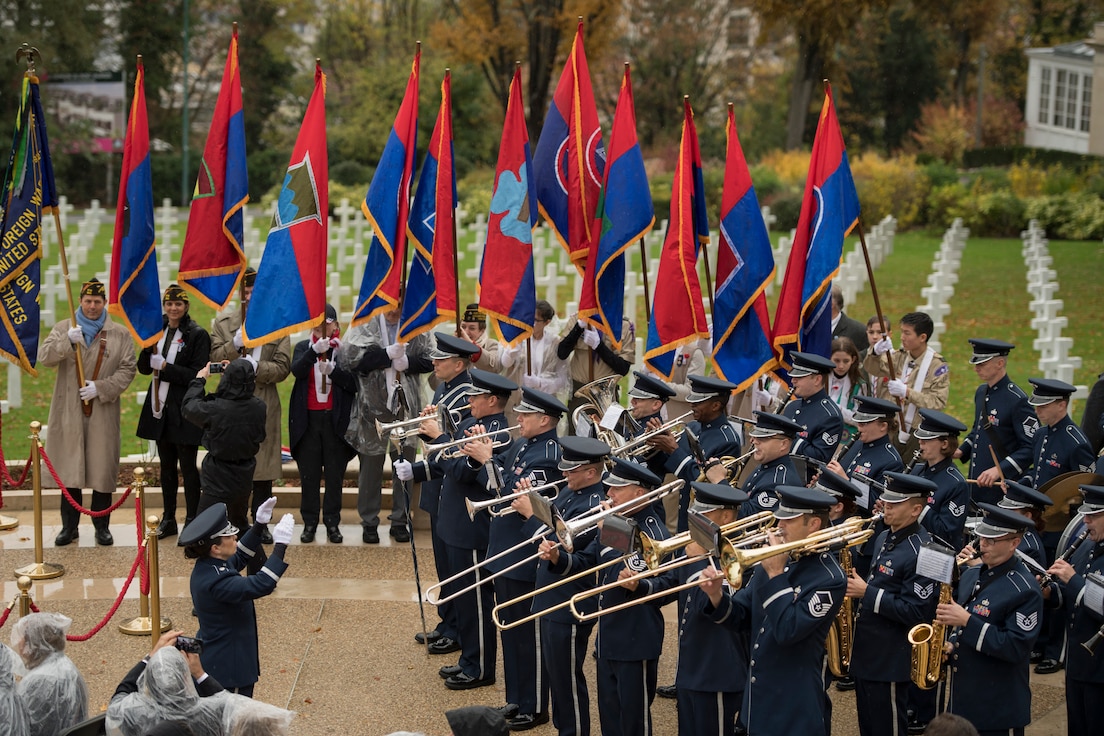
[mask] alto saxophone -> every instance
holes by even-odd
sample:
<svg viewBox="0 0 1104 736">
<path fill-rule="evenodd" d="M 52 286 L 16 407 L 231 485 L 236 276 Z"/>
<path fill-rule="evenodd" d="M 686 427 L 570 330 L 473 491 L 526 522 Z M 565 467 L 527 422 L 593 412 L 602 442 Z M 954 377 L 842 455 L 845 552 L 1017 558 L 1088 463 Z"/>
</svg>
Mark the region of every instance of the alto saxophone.
<svg viewBox="0 0 1104 736">
<path fill-rule="evenodd" d="M 921 689 L 928 690 L 935 686 L 943 676 L 943 649 L 947 627 L 934 620 L 932 624 L 922 623 L 915 626 L 908 632 L 908 641 L 912 647 L 910 676 L 913 683 Z M 952 599 L 951 585 L 945 583 L 940 586 L 939 604 L 950 603 Z"/>
<path fill-rule="evenodd" d="M 829 630 L 826 641 L 827 658 L 829 669 L 836 678 L 845 678 L 848 674 L 854 638 L 854 599 L 844 596 L 843 602 Z M 844 573 L 845 578 L 849 578 L 853 567 L 850 549 L 845 547 L 839 551 L 839 564 Z"/>
</svg>

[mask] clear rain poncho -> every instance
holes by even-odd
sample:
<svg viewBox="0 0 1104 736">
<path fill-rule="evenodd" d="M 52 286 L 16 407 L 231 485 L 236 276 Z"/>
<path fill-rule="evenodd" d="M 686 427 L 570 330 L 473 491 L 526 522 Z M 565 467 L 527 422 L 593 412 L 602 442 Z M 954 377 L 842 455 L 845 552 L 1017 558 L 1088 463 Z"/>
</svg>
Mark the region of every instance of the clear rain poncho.
<svg viewBox="0 0 1104 736">
<path fill-rule="evenodd" d="M 16 670 L 22 671 L 22 666 L 16 653 L 5 645 L 0 644 L 0 736 L 27 736 L 28 732 L 27 718 L 21 701 L 16 692 L 16 686 L 13 674 Z"/>
<path fill-rule="evenodd" d="M 174 647 L 164 647 L 154 652 L 137 682 L 138 692 L 115 695 L 107 709 L 106 729 L 108 736 L 143 736 L 156 724 L 162 722 L 186 723 L 190 733 L 196 736 L 219 736 L 222 732 L 222 714 L 229 696 L 224 691 L 202 699 L 198 694 L 184 655 Z"/>
<path fill-rule="evenodd" d="M 33 613 L 19 620 L 12 630 L 12 646 L 22 659 L 28 671 L 19 682 L 16 692 L 23 704 L 27 715 L 29 736 L 53 736 L 87 718 L 88 695 L 86 683 L 75 665 L 64 653 L 67 632 L 72 622 L 68 617 L 54 613 Z"/>
<path fill-rule="evenodd" d="M 226 707 L 223 712 L 222 733 L 226 736 L 286 736 L 289 732 L 291 722 L 294 716 L 294 712 L 243 696 L 233 695 L 228 699 Z"/>
</svg>

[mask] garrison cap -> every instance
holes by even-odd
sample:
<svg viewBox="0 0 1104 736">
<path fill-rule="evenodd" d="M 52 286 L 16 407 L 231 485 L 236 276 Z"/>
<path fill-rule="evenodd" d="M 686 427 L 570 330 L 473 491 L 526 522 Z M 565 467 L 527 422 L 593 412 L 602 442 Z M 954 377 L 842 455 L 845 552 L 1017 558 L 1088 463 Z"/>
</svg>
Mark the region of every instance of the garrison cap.
<svg viewBox="0 0 1104 736">
<path fill-rule="evenodd" d="M 991 359 L 1002 356 L 1007 356 L 1015 346 L 1013 344 L 1000 340 L 971 338 L 967 341 L 973 346 L 973 354 L 970 360 L 970 364 L 977 365 L 986 362 Z"/>
<path fill-rule="evenodd" d="M 468 371 L 472 382 L 466 391 L 466 395 L 471 396 L 489 394 L 507 398 L 518 388 L 516 383 L 505 377 L 493 372 L 473 368 Z"/>
<path fill-rule="evenodd" d="M 918 440 L 926 440 L 949 436 L 957 436 L 963 432 L 967 431 L 967 427 L 961 422 L 948 414 L 932 409 L 920 408 L 919 412 L 922 418 L 914 433 Z"/>
<path fill-rule="evenodd" d="M 337 313 L 335 307 L 331 304 L 327 303 L 325 309 L 325 323 L 334 323 L 337 319 Z"/>
<path fill-rule="evenodd" d="M 1033 392 L 1027 402 L 1032 406 L 1041 406 L 1062 400 L 1068 400 L 1076 390 L 1075 386 L 1056 379 L 1034 378 L 1028 378 L 1033 387 Z"/>
<path fill-rule="evenodd" d="M 571 470 L 586 465 L 600 462 L 610 454 L 610 447 L 606 443 L 596 439 L 587 437 L 568 436 L 557 439 L 562 449 L 562 457 L 557 469 L 562 471 Z"/>
<path fill-rule="evenodd" d="M 791 519 L 806 514 L 826 512 L 837 503 L 836 498 L 827 492 L 812 488 L 788 485 L 780 485 L 775 489 L 780 501 L 773 513 L 775 518 L 782 520 Z"/>
<path fill-rule="evenodd" d="M 603 481 L 608 487 L 641 486 L 649 490 L 654 489 L 662 485 L 662 479 L 644 465 L 621 458 L 612 458 L 613 467 L 607 473 Z"/>
<path fill-rule="evenodd" d="M 106 299 L 106 292 L 105 285 L 96 278 L 93 278 L 83 284 L 80 293 L 80 297 L 89 296 L 98 296 Z"/>
<path fill-rule="evenodd" d="M 919 476 L 889 471 L 884 474 L 884 480 L 886 487 L 881 496 L 881 500 L 887 503 L 897 503 L 912 499 L 926 500 L 938 489 L 935 483 Z"/>
<path fill-rule="evenodd" d="M 177 284 L 174 283 L 169 285 L 164 291 L 162 302 L 175 301 L 183 301 L 186 305 L 190 303 L 188 292 Z"/>
<path fill-rule="evenodd" d="M 698 375 L 687 375 L 691 390 L 685 399 L 689 403 L 699 403 L 710 400 L 717 399 L 727 402 L 737 385 L 725 380 L 714 377 L 709 377 Z"/>
<path fill-rule="evenodd" d="M 457 358 L 468 359 L 480 350 L 478 346 L 464 339 L 443 333 L 435 333 L 437 345 L 431 352 L 429 356 L 431 360 L 441 360 Z"/>
<path fill-rule="evenodd" d="M 628 393 L 630 398 L 649 399 L 655 399 L 665 402 L 676 395 L 675 391 L 660 379 L 644 371 L 633 371 L 636 381 Z"/>
<path fill-rule="evenodd" d="M 205 543 L 218 538 L 238 534 L 239 530 L 228 521 L 226 503 L 219 502 L 209 507 L 195 517 L 180 533 L 178 539 L 178 546 L 188 546 L 200 543 Z"/>
<path fill-rule="evenodd" d="M 827 374 L 835 368 L 835 364 L 828 358 L 813 353 L 799 352 L 793 352 L 791 355 L 792 367 L 789 371 L 791 378 L 801 377 L 818 374 Z"/>
<path fill-rule="evenodd" d="M 1041 492 L 1018 482 L 1006 481 L 1004 495 L 996 505 L 1002 508 L 1013 510 L 1017 509 L 1034 508 L 1041 510 L 1046 507 L 1053 505 L 1053 500 Z"/>
<path fill-rule="evenodd" d="M 854 500 L 858 499 L 861 494 L 860 489 L 849 479 L 827 470 L 820 474 L 814 487 L 828 493 L 834 497 L 837 502 L 849 499 Z"/>
<path fill-rule="evenodd" d="M 1077 511 L 1084 515 L 1089 515 L 1104 512 L 1104 486 L 1096 485 L 1083 485 L 1079 487 L 1083 495 L 1083 502 Z"/>
<path fill-rule="evenodd" d="M 515 406 L 514 411 L 518 413 L 542 413 L 557 418 L 568 412 L 568 408 L 558 399 L 550 394 L 527 387 L 522 387 L 522 400 Z"/>
<path fill-rule="evenodd" d="M 978 503 L 979 508 L 983 511 L 984 516 L 981 522 L 974 528 L 974 532 L 978 537 L 991 539 L 998 538 L 1011 534 L 1019 534 L 1034 526 L 1034 522 L 1029 518 L 1010 510 L 986 503 Z"/>
<path fill-rule="evenodd" d="M 254 286 L 257 274 L 256 268 L 251 267 L 247 267 L 243 273 L 241 281 L 241 287 L 250 287 Z"/>
<path fill-rule="evenodd" d="M 727 484 L 716 484 L 696 481 L 691 483 L 693 501 L 689 510 L 699 513 L 706 513 L 710 511 L 727 508 L 732 509 L 738 509 L 740 505 L 749 499 L 748 494 L 744 491 Z"/>
<path fill-rule="evenodd" d="M 889 420 L 901 410 L 896 403 L 875 397 L 855 396 L 856 408 L 853 415 L 854 423 L 865 423 L 877 420 Z"/>
<path fill-rule="evenodd" d="M 773 436 L 781 434 L 794 439 L 803 429 L 799 424 L 782 415 L 757 410 L 753 412 L 755 416 L 754 428 L 750 432 L 750 437 L 756 437 L 760 438 Z"/>
<path fill-rule="evenodd" d="M 485 325 L 487 320 L 486 313 L 480 310 L 478 303 L 471 303 L 473 304 L 468 304 L 462 316 L 462 322 L 476 322 Z"/>
</svg>

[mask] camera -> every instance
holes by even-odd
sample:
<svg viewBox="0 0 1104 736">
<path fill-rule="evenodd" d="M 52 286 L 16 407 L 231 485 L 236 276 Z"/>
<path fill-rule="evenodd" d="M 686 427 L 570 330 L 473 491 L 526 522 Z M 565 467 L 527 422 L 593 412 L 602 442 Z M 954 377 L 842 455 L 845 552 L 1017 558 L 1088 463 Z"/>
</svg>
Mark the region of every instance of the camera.
<svg viewBox="0 0 1104 736">
<path fill-rule="evenodd" d="M 179 650 L 187 653 L 200 654 L 203 648 L 203 644 L 202 640 L 195 638 L 181 635 L 176 638 L 174 646 Z"/>
<path fill-rule="evenodd" d="M 209 370 L 209 374 L 223 373 L 225 370 L 225 364 L 221 362 L 211 362 Z"/>
</svg>

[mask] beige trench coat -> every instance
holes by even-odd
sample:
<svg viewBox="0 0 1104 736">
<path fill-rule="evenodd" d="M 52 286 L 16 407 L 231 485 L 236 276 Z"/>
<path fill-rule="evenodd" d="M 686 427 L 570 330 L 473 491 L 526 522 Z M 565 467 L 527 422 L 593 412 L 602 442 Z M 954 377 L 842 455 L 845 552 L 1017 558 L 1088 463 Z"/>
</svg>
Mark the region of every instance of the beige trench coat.
<svg viewBox="0 0 1104 736">
<path fill-rule="evenodd" d="M 254 395 L 266 403 L 266 437 L 256 457 L 257 462 L 253 477 L 256 481 L 267 481 L 279 479 L 282 475 L 281 447 L 282 427 L 282 410 L 277 384 L 286 379 L 290 372 L 291 362 L 291 347 L 290 338 L 286 336 L 262 346 L 258 363 Z M 216 318 L 211 333 L 211 361 L 234 360 L 240 356 L 233 343 L 233 336 L 241 325 L 242 317 L 240 309 L 233 309 L 219 314 Z"/>
<path fill-rule="evenodd" d="M 82 411 L 76 372 L 75 350 L 67 335 L 71 320 L 66 319 L 57 323 L 39 347 L 38 366 L 58 368 L 49 414 L 45 449 L 61 481 L 69 488 L 87 488 L 108 493 L 116 491 L 120 456 L 121 437 L 120 420 L 120 397 L 136 376 L 136 353 L 129 330 L 107 318 L 102 329 L 90 346 L 83 347 L 82 360 L 86 379 L 92 381 L 102 339 L 106 340 L 105 352 L 95 382 L 98 394 L 93 401 L 92 416 L 85 417 Z M 44 469 L 43 482 L 45 487 L 57 487 L 52 477 Z"/>
</svg>

